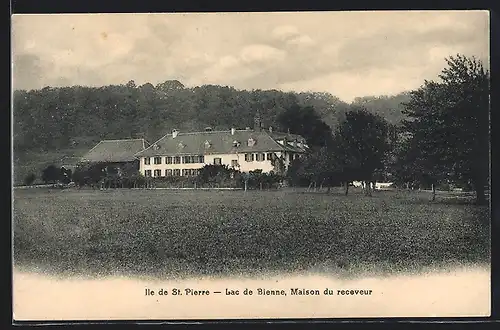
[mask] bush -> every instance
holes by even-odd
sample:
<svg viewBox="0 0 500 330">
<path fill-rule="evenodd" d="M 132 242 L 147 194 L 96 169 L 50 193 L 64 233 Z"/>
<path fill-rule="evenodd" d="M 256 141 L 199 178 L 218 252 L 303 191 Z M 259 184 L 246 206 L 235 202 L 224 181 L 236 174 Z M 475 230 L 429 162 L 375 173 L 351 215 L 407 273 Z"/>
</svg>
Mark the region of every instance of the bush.
<svg viewBox="0 0 500 330">
<path fill-rule="evenodd" d="M 253 171 L 250 171 L 247 176 L 247 189 L 277 189 L 283 180 L 283 176 L 273 172 L 269 173 L 263 173 L 262 170 L 257 170 Z"/>
<path fill-rule="evenodd" d="M 24 179 L 24 183 L 27 187 L 28 186 L 32 185 L 36 178 L 36 175 L 33 173 L 31 173 L 27 175 Z"/>
<path fill-rule="evenodd" d="M 206 165 L 200 169 L 199 173 L 196 178 L 196 182 L 199 187 L 225 187 L 232 188 L 241 187 L 241 173 L 238 171 L 228 167 L 227 165 Z"/>
<path fill-rule="evenodd" d="M 42 179 L 44 183 L 49 183 L 47 182 L 56 183 L 61 177 L 61 171 L 54 165 L 48 165 L 42 172 Z"/>
</svg>

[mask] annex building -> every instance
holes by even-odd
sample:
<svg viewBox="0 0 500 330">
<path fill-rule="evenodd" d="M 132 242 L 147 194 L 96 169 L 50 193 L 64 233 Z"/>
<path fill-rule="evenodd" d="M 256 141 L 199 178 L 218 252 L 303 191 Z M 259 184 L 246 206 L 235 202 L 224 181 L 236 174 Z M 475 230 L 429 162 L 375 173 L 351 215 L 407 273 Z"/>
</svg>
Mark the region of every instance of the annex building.
<svg viewBox="0 0 500 330">
<path fill-rule="evenodd" d="M 79 159 L 78 163 L 98 163 L 105 164 L 107 168 L 112 168 L 120 172 L 129 168 L 136 171 L 139 170 L 139 162 L 135 154 L 143 150 L 149 146 L 148 142 L 143 139 L 123 139 L 119 140 L 102 140 Z"/>
</svg>

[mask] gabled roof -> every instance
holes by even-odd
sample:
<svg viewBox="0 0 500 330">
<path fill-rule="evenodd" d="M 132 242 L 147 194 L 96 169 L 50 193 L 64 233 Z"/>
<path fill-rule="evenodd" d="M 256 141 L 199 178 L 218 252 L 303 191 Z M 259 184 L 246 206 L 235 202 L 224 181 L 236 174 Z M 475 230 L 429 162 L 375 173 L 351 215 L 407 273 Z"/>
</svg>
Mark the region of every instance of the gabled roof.
<svg viewBox="0 0 500 330">
<path fill-rule="evenodd" d="M 63 157 L 59 159 L 56 163 L 59 165 L 63 166 L 64 165 L 76 165 L 81 161 L 81 157 L 71 156 L 63 156 Z"/>
<path fill-rule="evenodd" d="M 228 131 L 215 131 L 193 132 L 186 133 L 178 132 L 176 138 L 171 134 L 167 134 L 147 148 L 137 153 L 136 157 L 148 157 L 168 155 L 180 155 L 227 154 L 256 152 L 289 151 L 304 152 L 306 149 L 278 143 L 271 135 L 275 134 L 264 131 L 244 130 L 235 130 L 233 135 L 229 129 Z M 248 141 L 251 137 L 256 143 L 252 146 L 248 146 Z M 300 142 L 304 142 L 303 137 L 295 136 Z M 233 142 L 239 142 L 239 146 L 235 147 Z"/>
<path fill-rule="evenodd" d="M 137 158 L 134 155 L 138 152 L 145 149 L 147 146 L 147 142 L 143 139 L 127 139 L 125 140 L 105 140 L 101 141 L 82 157 L 80 161 L 87 162 L 126 162 L 133 161 Z"/>
</svg>

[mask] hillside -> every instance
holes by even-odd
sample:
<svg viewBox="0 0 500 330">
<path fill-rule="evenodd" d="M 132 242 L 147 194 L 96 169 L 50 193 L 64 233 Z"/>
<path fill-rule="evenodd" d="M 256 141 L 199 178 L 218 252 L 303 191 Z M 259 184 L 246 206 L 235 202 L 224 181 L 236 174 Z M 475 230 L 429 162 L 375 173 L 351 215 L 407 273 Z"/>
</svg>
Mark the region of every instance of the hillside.
<svg viewBox="0 0 500 330">
<path fill-rule="evenodd" d="M 396 124 L 400 123 L 405 116 L 403 113 L 403 108 L 402 104 L 410 100 L 410 96 L 409 92 L 405 92 L 392 96 L 373 96 L 359 97 L 355 99 L 352 103 L 352 105 L 357 105 L 366 107 L 369 111 L 377 114 L 381 116 L 385 119 L 392 124 Z"/>
</svg>

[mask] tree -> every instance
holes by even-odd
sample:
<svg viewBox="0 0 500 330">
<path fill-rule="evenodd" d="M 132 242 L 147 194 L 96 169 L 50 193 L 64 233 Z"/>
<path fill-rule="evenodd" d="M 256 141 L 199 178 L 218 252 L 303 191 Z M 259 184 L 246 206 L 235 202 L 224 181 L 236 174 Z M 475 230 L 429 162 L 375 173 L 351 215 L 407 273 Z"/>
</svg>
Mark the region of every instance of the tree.
<svg viewBox="0 0 500 330">
<path fill-rule="evenodd" d="M 52 165 L 47 166 L 42 172 L 42 180 L 45 184 L 46 183 L 50 182 L 55 183 L 60 180 L 61 176 L 61 171 L 56 166 L 51 164 Z"/>
<path fill-rule="evenodd" d="M 375 171 L 384 169 L 384 159 L 389 148 L 387 136 L 388 134 L 388 125 L 386 121 L 378 115 L 367 112 L 364 108 L 359 107 L 348 112 L 344 121 L 342 121 L 335 132 L 332 150 L 334 154 L 334 160 L 335 168 L 341 173 L 342 179 L 345 182 L 347 194 L 349 183 L 354 180 L 365 181 L 367 188 L 372 181 Z M 370 195 L 370 188 L 365 191 Z"/>
<path fill-rule="evenodd" d="M 434 181 L 448 179 L 471 183 L 476 192 L 476 202 L 483 205 L 486 201 L 484 190 L 489 178 L 489 72 L 485 70 L 481 62 L 474 57 L 470 58 L 459 54 L 445 59 L 448 65 L 439 76 L 440 82 L 427 81 L 417 90 L 412 92 L 410 101 L 405 105 L 405 113 L 410 117 L 404 123 L 411 137 L 411 144 L 418 160 L 420 173 L 429 173 Z"/>
<path fill-rule="evenodd" d="M 167 81 L 157 84 L 156 89 L 164 93 L 168 93 L 171 91 L 179 90 L 184 88 L 185 87 L 182 83 L 177 80 L 167 80 Z"/>
<path fill-rule="evenodd" d="M 76 183 L 80 187 L 86 185 L 95 185 L 106 177 L 106 163 L 82 163 L 84 164 L 79 164 L 75 170 L 72 174 L 72 181 Z"/>
<path fill-rule="evenodd" d="M 284 132 L 288 131 L 291 133 L 303 136 L 306 140 L 309 146 L 314 147 L 320 147 L 331 144 L 332 138 L 331 128 L 323 122 L 321 118 L 311 106 L 302 107 L 297 104 L 294 104 L 283 111 L 277 118 L 280 130 Z"/>
<path fill-rule="evenodd" d="M 271 163 L 273 167 L 273 172 L 277 174 L 278 175 L 282 176 L 286 173 L 286 169 L 285 162 L 283 155 L 279 156 L 273 153 L 272 155 L 271 162 Z"/>
<path fill-rule="evenodd" d="M 307 154 L 303 157 L 293 160 L 289 167 L 286 175 L 288 180 L 295 186 L 309 185 L 309 188 L 315 188 L 325 186 L 328 188 L 327 193 L 329 193 L 332 186 L 339 184 L 342 180 L 342 174 L 337 165 L 337 161 L 334 152 L 331 147 L 324 146 Z"/>
<path fill-rule="evenodd" d="M 27 175 L 24 179 L 24 183 L 27 187 L 28 186 L 32 185 L 36 178 L 36 175 L 33 173 L 31 173 Z"/>
<path fill-rule="evenodd" d="M 428 187 L 432 187 L 433 193 L 432 199 L 435 200 L 435 186 L 439 183 L 447 180 L 446 160 L 445 153 L 440 146 L 444 144 L 447 134 L 447 127 L 441 124 L 443 120 L 440 114 L 440 110 L 446 103 L 446 99 L 442 97 L 443 92 L 442 86 L 434 82 L 425 81 L 424 87 L 410 93 L 410 99 L 405 105 L 406 109 L 412 109 L 416 110 L 412 114 L 407 110 L 410 119 L 403 121 L 403 129 L 407 132 L 406 136 L 398 146 L 396 160 L 393 164 L 393 173 L 399 180 L 405 182 L 408 188 L 416 185 Z"/>
<path fill-rule="evenodd" d="M 201 185 L 208 184 L 212 186 L 216 185 L 223 186 L 233 181 L 239 172 L 239 171 L 230 168 L 226 165 L 216 165 L 208 164 L 200 169 L 196 179 L 197 183 Z"/>
</svg>

